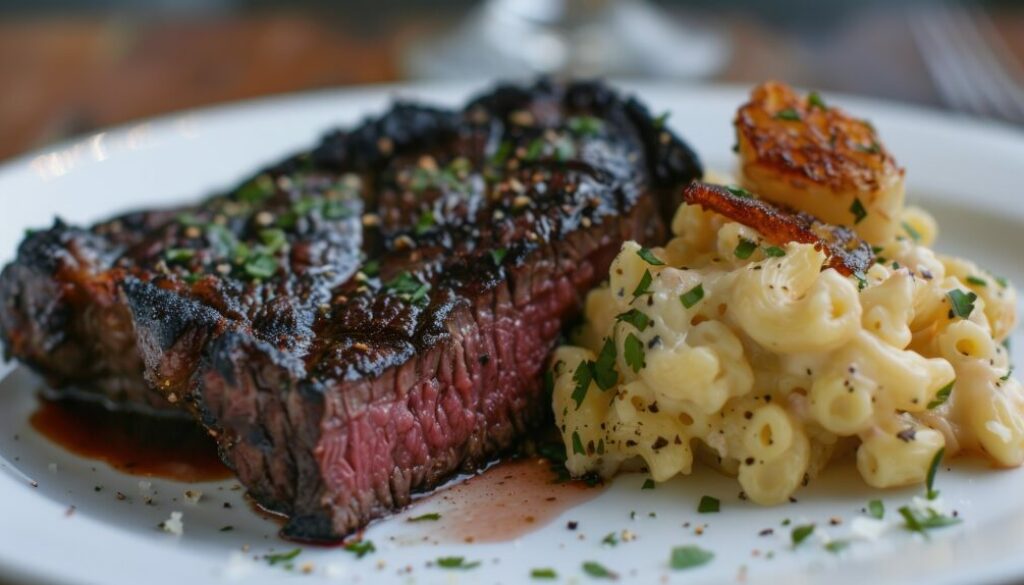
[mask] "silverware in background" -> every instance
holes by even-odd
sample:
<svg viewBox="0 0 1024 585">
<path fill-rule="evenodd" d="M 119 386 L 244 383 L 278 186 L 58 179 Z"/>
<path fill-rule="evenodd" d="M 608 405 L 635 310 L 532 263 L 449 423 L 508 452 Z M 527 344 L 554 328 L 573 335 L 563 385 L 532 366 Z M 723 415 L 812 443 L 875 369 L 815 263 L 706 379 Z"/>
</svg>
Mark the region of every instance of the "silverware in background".
<svg viewBox="0 0 1024 585">
<path fill-rule="evenodd" d="M 988 17 L 977 8 L 950 2 L 928 2 L 908 12 L 910 30 L 929 74 L 946 104 L 953 109 L 1024 125 L 1024 71 L 1006 45 Z"/>
</svg>

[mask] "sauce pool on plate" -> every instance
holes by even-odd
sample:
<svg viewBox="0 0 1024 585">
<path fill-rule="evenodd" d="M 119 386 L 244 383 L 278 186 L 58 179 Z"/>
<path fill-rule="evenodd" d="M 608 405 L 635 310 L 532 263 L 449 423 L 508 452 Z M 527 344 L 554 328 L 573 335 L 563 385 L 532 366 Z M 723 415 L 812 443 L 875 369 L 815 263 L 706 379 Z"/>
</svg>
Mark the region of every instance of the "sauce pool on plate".
<svg viewBox="0 0 1024 585">
<path fill-rule="evenodd" d="M 551 463 L 543 459 L 527 458 L 496 464 L 480 474 L 447 486 L 423 498 L 398 517 L 406 524 L 401 540 L 473 543 L 504 542 L 519 538 L 552 522 L 568 510 L 600 495 L 605 490 L 600 486 L 591 487 L 580 481 L 556 482 L 556 475 L 551 469 Z"/>
<path fill-rule="evenodd" d="M 205 482 L 227 479 L 233 476 L 217 455 L 215 443 L 192 421 L 108 409 L 104 405 L 78 400 L 52 400 L 41 397 L 39 406 L 30 419 L 31 426 L 42 435 L 67 450 L 80 456 L 103 461 L 120 471 L 135 475 L 161 478 L 185 482 Z"/>
</svg>

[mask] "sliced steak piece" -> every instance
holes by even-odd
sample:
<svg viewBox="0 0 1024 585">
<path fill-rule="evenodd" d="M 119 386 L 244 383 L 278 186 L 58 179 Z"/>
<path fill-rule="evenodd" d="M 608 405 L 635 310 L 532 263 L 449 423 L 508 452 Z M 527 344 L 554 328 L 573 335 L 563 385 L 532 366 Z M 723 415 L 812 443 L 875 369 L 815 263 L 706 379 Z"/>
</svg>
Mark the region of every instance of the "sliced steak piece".
<svg viewBox="0 0 1024 585">
<path fill-rule="evenodd" d="M 679 203 L 682 187 L 702 174 L 696 155 L 634 100 L 622 98 L 600 83 L 554 84 L 544 81 L 530 87 L 502 86 L 453 112 L 401 103 L 378 119 L 327 136 L 311 153 L 290 158 L 227 195 L 205 203 L 130 242 L 91 229 L 89 249 L 106 250 L 88 265 L 86 282 L 110 282 L 105 297 L 121 318 L 119 330 L 135 332 L 134 351 L 150 386 L 169 401 L 186 406 L 215 436 L 223 457 L 260 505 L 291 517 L 282 533 L 295 539 L 337 540 L 461 471 L 474 471 L 511 447 L 524 432 L 548 419 L 549 402 L 541 380 L 544 364 L 564 325 L 577 314 L 584 294 L 601 280 L 623 240 L 661 241 L 667 214 Z M 5 336 L 25 325 L 16 318 L 38 308 L 23 292 L 27 278 L 17 269 L 4 275 L 5 299 L 16 299 L 4 320 Z M 53 270 L 29 264 L 39 281 L 64 286 Z M 11 345 L 14 355 L 39 355 L 34 338 Z M 94 301 L 88 298 L 68 314 L 86 314 Z M 84 345 L 87 331 L 62 342 Z"/>
</svg>

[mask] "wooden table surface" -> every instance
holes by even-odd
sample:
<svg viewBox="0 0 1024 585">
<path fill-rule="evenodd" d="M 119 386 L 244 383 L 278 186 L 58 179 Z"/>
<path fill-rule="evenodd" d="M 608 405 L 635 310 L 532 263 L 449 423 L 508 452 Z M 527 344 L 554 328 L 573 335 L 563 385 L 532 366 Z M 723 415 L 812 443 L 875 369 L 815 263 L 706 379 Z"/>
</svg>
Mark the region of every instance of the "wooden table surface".
<svg viewBox="0 0 1024 585">
<path fill-rule="evenodd" d="M 410 41 L 448 23 L 423 17 L 400 19 L 393 25 L 369 34 L 343 19 L 299 12 L 159 20 L 111 16 L 67 18 L 5 18 L 0 21 L 0 150 L 0 160 L 69 136 L 164 112 L 270 94 L 345 85 L 401 80 L 400 55 Z M 730 62 L 714 80 L 752 82 L 772 77 L 819 89 L 844 91 L 941 106 L 941 102 L 909 34 L 906 20 L 881 7 L 855 13 L 821 31 L 797 32 L 767 25 L 745 14 L 712 15 L 712 21 L 728 34 L 733 46 Z M 1007 7 L 992 15 L 1002 36 L 1017 57 L 1024 62 L 1024 10 Z"/>
</svg>

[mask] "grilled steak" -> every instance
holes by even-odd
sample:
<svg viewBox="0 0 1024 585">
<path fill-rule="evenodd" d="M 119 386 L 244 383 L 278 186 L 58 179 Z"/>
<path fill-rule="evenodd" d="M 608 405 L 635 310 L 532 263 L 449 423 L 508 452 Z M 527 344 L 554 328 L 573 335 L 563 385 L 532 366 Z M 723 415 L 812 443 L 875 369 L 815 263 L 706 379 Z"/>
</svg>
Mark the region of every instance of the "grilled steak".
<svg viewBox="0 0 1024 585">
<path fill-rule="evenodd" d="M 261 506 L 290 516 L 283 535 L 304 540 L 336 540 L 461 471 L 473 471 L 508 449 L 521 434 L 549 418 L 541 372 L 563 326 L 577 314 L 583 294 L 600 281 L 624 239 L 655 242 L 663 238 L 666 215 L 679 203 L 682 187 L 702 173 L 695 154 L 632 99 L 624 99 L 600 83 L 554 84 L 543 80 L 532 87 L 502 86 L 455 111 L 403 104 L 353 130 L 331 133 L 311 152 L 287 159 L 227 194 L 188 209 L 131 215 L 85 230 L 58 225 L 28 238 L 0 279 L 4 303 L 0 323 L 9 352 L 44 373 L 55 384 L 90 384 L 118 396 L 182 406 L 197 417 L 216 439 L 223 457 Z M 139 391 L 141 375 L 160 398 Z"/>
</svg>

